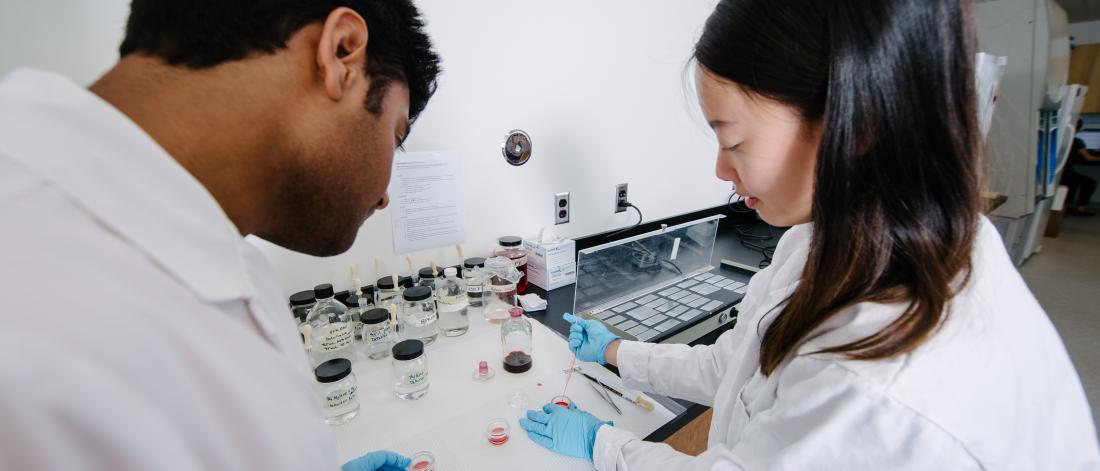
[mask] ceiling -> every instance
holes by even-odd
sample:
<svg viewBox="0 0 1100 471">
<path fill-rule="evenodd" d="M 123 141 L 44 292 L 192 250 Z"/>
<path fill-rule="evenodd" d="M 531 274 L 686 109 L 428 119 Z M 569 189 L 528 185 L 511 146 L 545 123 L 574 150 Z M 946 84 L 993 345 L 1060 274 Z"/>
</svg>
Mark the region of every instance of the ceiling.
<svg viewBox="0 0 1100 471">
<path fill-rule="evenodd" d="M 1076 23 L 1089 21 L 1100 20 L 1100 0 L 1057 0 L 1063 7 L 1067 13 L 1069 23 Z"/>
</svg>

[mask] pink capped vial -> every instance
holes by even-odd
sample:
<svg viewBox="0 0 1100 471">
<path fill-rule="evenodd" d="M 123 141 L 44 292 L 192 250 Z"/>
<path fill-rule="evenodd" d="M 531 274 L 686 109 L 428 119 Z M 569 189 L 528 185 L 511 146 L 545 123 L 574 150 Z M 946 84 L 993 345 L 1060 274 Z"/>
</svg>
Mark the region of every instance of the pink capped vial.
<svg viewBox="0 0 1100 471">
<path fill-rule="evenodd" d="M 474 381 L 486 381 L 490 379 L 494 376 L 495 372 L 489 365 L 487 361 L 480 361 L 477 368 L 472 374 Z"/>
</svg>

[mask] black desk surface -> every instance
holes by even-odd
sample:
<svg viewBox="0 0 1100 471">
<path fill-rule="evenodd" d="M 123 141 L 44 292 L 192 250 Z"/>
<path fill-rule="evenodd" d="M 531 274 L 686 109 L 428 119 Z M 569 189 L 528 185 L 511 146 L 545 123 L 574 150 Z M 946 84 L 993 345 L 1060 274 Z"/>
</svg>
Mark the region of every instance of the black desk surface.
<svg viewBox="0 0 1100 471">
<path fill-rule="evenodd" d="M 775 246 L 785 229 L 771 227 L 760 221 L 748 223 L 727 218 L 720 223 L 711 263 L 724 275 L 747 283 L 751 273 L 721 265 L 721 260 L 726 259 L 757 268 L 765 258 L 761 251 L 747 247 L 742 242 L 740 234 L 746 232 L 756 235 L 771 235 L 771 239 L 756 241 L 760 246 Z M 569 336 L 569 324 L 561 318 L 564 313 L 571 312 L 574 306 L 575 285 L 569 285 L 547 292 L 534 285 L 529 285 L 529 291 L 547 299 L 547 310 L 527 313 L 529 317 L 545 325 L 565 337 Z M 687 401 L 672 399 L 685 409 L 676 418 L 647 437 L 647 441 L 662 441 L 706 411 L 707 407 Z M 721 299 L 724 304 L 713 312 L 720 312 L 739 302 L 744 296 L 724 291 L 726 298 Z M 719 334 L 733 327 L 732 323 L 702 338 L 692 344 L 712 344 Z M 670 337 L 698 323 L 701 319 L 693 323 L 687 323 L 654 339 L 658 340 Z M 602 241 L 588 241 L 588 246 L 596 245 Z M 724 212 L 719 208 L 715 208 L 710 214 Z M 639 231 L 653 230 L 649 227 L 641 227 Z M 691 216 L 706 217 L 694 212 Z M 634 234 L 627 233 L 622 236 L 627 237 Z M 583 247 L 579 240 L 578 249 Z M 673 220 L 670 224 L 679 223 Z M 614 367 L 607 366 L 614 371 Z"/>
</svg>

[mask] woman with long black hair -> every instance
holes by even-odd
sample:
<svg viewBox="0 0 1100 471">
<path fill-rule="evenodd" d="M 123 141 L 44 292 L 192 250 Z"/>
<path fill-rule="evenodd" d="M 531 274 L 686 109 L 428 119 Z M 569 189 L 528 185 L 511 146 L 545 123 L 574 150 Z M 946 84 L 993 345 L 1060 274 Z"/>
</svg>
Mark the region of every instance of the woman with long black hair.
<svg viewBox="0 0 1100 471">
<path fill-rule="evenodd" d="M 520 422 L 533 440 L 555 451 L 591 459 L 600 470 L 747 469 L 1098 469 L 1100 462 L 1095 429 L 1081 384 L 1055 329 L 1011 263 L 996 230 L 980 212 L 979 194 L 983 174 L 975 107 L 973 3 L 966 0 L 884 0 L 861 2 L 829 0 L 720 0 L 693 52 L 699 103 L 719 142 L 717 171 L 769 224 L 792 227 L 780 240 L 772 265 L 752 278 L 736 327 L 711 346 L 657 345 L 618 339 L 599 322 L 565 316 L 573 324 L 570 345 L 581 360 L 616 364 L 627 386 L 714 406 L 708 451 L 695 458 L 661 444 L 647 443 L 580 410 L 548 405 Z"/>
</svg>

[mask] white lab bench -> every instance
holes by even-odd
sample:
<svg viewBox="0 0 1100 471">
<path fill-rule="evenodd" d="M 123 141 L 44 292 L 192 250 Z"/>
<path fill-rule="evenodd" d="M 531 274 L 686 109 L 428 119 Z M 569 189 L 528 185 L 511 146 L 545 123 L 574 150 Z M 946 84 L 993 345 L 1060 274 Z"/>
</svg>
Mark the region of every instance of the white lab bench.
<svg viewBox="0 0 1100 471">
<path fill-rule="evenodd" d="M 394 394 L 390 357 L 380 360 L 354 359 L 353 371 L 357 378 L 361 408 L 357 417 L 345 424 L 333 427 L 341 459 L 347 461 L 373 450 L 388 449 L 409 455 L 425 449 L 436 457 L 436 470 L 580 470 L 593 469 L 589 462 L 554 453 L 532 442 L 517 422 L 528 410 L 540 408 L 565 388 L 567 370 L 573 360 L 565 338 L 533 319 L 533 367 L 525 373 L 513 374 L 503 371 L 501 361 L 500 326 L 483 320 L 480 310 L 470 310 L 470 331 L 459 337 L 441 337 L 426 349 L 429 366 L 430 391 L 420 400 L 401 400 Z M 612 398 L 623 412 L 620 416 L 600 397 L 580 374 L 574 374 L 566 393 L 579 407 L 605 420 L 614 420 L 615 426 L 645 437 L 676 417 L 656 400 L 657 410 L 649 412 L 616 396 Z M 490 419 L 506 418 L 512 430 L 509 441 L 500 447 L 489 444 L 486 432 Z M 621 387 L 621 382 L 615 374 L 596 364 L 578 362 L 587 373 L 612 386 Z M 487 382 L 475 382 L 473 375 L 480 360 L 486 360 L 495 371 L 495 376 Z M 528 403 L 526 408 L 510 408 L 509 398 L 516 390 L 527 395 Z"/>
</svg>

